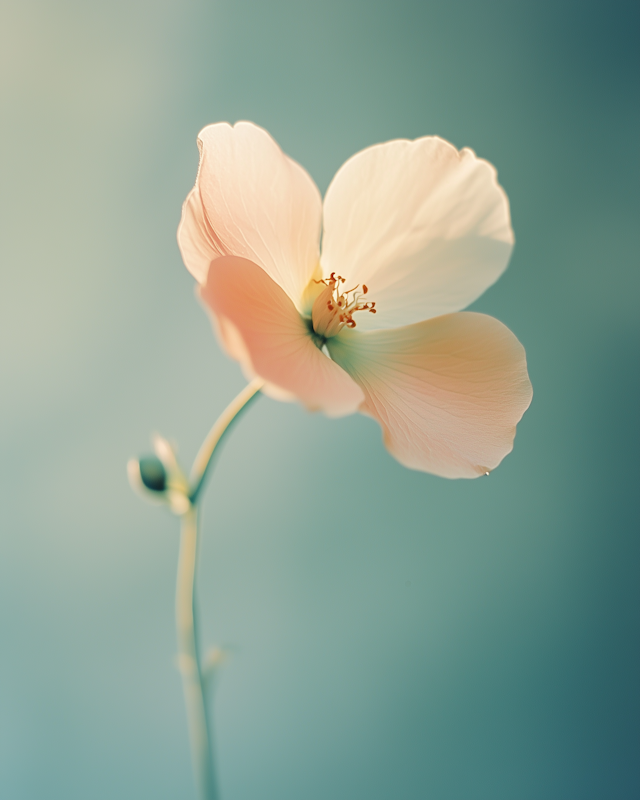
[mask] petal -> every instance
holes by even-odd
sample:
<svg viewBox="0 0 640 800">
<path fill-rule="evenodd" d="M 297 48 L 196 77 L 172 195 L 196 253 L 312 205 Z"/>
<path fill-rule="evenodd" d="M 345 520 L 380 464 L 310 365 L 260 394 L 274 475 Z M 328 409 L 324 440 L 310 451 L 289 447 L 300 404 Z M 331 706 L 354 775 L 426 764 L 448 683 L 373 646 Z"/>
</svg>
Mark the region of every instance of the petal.
<svg viewBox="0 0 640 800">
<path fill-rule="evenodd" d="M 269 382 L 274 387 L 299 399 L 311 410 L 322 410 L 330 416 L 339 416 L 355 412 L 364 399 L 362 391 L 344 370 L 317 348 L 309 334 L 309 328 L 286 293 L 256 264 L 238 257 L 217 258 L 211 265 L 206 284 L 200 291 L 201 297 L 216 317 L 217 327 L 230 354 L 242 362 L 245 369 Z"/>
<path fill-rule="evenodd" d="M 218 257 L 233 255 L 249 259 L 260 266 L 298 303 L 318 264 L 321 217 L 321 197 L 315 184 L 303 168 L 284 154 L 266 131 L 248 122 L 241 122 L 232 127 L 227 122 L 208 126 L 199 133 L 200 164 L 196 184 L 185 202 L 178 232 L 178 241 L 186 266 L 201 284 L 206 281 L 209 264 Z"/>
<path fill-rule="evenodd" d="M 220 248 L 216 246 L 213 236 L 205 216 L 198 185 L 196 184 L 187 197 L 182 207 L 182 217 L 178 229 L 178 243 L 184 263 L 195 279 L 201 284 L 205 283 L 209 267 L 212 261 L 222 255 Z"/>
<path fill-rule="evenodd" d="M 458 152 L 455 147 L 436 137 L 426 137 L 414 141 L 398 140 L 368 148 L 348 160 L 338 172 L 328 190 L 324 206 L 323 250 L 321 260 L 323 275 L 334 271 L 346 278 L 349 284 L 368 284 L 370 299 L 376 302 L 378 313 L 357 321 L 362 329 L 400 326 L 459 310 L 468 305 L 497 280 L 507 265 L 514 241 L 507 197 L 498 183 L 495 169 L 468 149 Z"/>
<path fill-rule="evenodd" d="M 365 397 L 361 411 L 375 418 L 382 425 L 386 447 L 398 461 L 407 467 L 451 478 L 474 478 L 495 468 L 512 449 L 516 425 L 529 405 L 532 395 L 523 347 L 507 327 L 493 317 L 464 311 L 390 331 L 344 332 L 328 342 L 330 354 L 362 387 Z"/>
</svg>

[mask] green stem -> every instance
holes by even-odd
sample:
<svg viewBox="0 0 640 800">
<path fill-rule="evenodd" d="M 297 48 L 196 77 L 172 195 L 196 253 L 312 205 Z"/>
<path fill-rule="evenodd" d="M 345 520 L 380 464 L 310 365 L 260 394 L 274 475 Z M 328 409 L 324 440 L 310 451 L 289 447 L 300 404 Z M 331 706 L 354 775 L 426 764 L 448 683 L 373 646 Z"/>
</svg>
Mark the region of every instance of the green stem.
<svg viewBox="0 0 640 800">
<path fill-rule="evenodd" d="M 264 380 L 256 379 L 249 384 L 245 388 L 227 407 L 210 430 L 199 451 L 194 462 L 191 473 L 191 502 L 195 504 L 202 487 L 215 450 L 234 421 L 256 396 L 264 385 Z"/>
<path fill-rule="evenodd" d="M 218 800 L 218 793 L 214 767 L 212 745 L 208 719 L 204 685 L 197 640 L 195 612 L 195 570 L 197 559 L 198 527 L 198 506 L 191 506 L 182 518 L 180 549 L 176 593 L 176 620 L 180 670 L 182 675 L 193 766 L 199 798 L 203 800 Z"/>
<path fill-rule="evenodd" d="M 219 796 L 213 755 L 211 729 L 207 712 L 207 700 L 198 644 L 195 593 L 198 540 L 198 500 L 215 451 L 233 422 L 244 408 L 257 396 L 264 382 L 260 380 L 254 380 L 230 404 L 216 422 L 207 436 L 195 460 L 191 475 L 190 507 L 182 517 L 181 534 L 176 593 L 176 620 L 179 664 L 182 676 L 194 773 L 200 800 L 218 800 Z"/>
</svg>

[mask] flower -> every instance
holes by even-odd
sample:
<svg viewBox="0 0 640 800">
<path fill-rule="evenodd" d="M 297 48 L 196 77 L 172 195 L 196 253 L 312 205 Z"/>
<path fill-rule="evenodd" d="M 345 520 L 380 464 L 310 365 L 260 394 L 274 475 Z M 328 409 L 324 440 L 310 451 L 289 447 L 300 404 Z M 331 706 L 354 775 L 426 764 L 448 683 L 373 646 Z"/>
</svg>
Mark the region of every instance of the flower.
<svg viewBox="0 0 640 800">
<path fill-rule="evenodd" d="M 404 466 L 452 478 L 489 474 L 512 449 L 515 427 L 533 397 L 523 347 L 506 326 L 488 315 L 460 311 L 497 280 L 507 265 L 514 242 L 507 199 L 493 167 L 468 149 L 459 150 L 438 137 L 392 141 L 367 148 L 349 159 L 334 177 L 323 203 L 317 187 L 303 168 L 284 154 L 265 130 L 242 121 L 233 126 L 223 123 L 206 126 L 199 135 L 200 163 L 195 185 L 185 202 L 177 238 L 185 264 L 200 285 L 199 290 L 224 349 L 240 362 L 246 374 L 264 379 L 266 392 L 283 400 L 298 399 L 308 407 L 336 417 L 359 411 L 379 421 L 387 449 Z"/>
</svg>

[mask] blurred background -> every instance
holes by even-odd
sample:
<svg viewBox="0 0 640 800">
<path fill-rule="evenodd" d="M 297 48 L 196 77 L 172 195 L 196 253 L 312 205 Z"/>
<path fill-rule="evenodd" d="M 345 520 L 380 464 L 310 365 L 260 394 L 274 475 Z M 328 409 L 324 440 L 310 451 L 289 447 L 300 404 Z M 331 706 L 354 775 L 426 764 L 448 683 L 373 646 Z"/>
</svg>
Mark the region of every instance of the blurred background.
<svg viewBox="0 0 640 800">
<path fill-rule="evenodd" d="M 623 800 L 640 797 L 639 372 L 640 359 L 638 5 L 630 0 L 394 0 L 110 0 L 3 0 L 0 24 L 2 126 L 0 132 L 1 387 L 0 442 L 0 797 L 10 800 L 171 800 L 194 797 L 181 686 L 175 663 L 173 600 L 178 538 L 177 519 L 134 496 L 124 473 L 128 456 L 148 451 L 153 430 L 177 441 L 188 465 L 213 420 L 244 383 L 238 367 L 220 353 L 174 240 L 182 202 L 196 177 L 198 130 L 211 121 L 249 119 L 267 128 L 286 152 L 305 166 L 323 191 L 342 162 L 364 146 L 394 138 L 437 134 L 494 162 L 510 199 L 517 245 L 508 273 L 473 306 L 506 322 L 526 346 L 535 399 L 519 428 L 514 451 L 488 480 L 453 482 L 404 470 L 385 452 L 376 423 L 358 416 L 334 422 L 264 398 L 252 408 L 228 440 L 206 497 L 200 578 L 203 643 L 229 647 L 214 703 L 223 800 Z"/>
</svg>

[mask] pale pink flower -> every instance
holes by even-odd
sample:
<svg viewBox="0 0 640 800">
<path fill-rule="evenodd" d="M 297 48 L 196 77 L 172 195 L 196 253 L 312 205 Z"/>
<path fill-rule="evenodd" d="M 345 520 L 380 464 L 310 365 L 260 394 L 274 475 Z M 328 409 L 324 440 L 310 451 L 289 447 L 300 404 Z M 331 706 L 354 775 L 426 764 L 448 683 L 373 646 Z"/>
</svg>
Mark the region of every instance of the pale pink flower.
<svg viewBox="0 0 640 800">
<path fill-rule="evenodd" d="M 208 126 L 199 134 L 200 163 L 196 184 L 185 202 L 177 238 L 186 266 L 200 284 L 200 295 L 212 314 L 214 326 L 226 351 L 241 363 L 246 374 L 266 380 L 265 391 L 282 399 L 299 399 L 309 408 L 335 417 L 359 411 L 379 421 L 387 448 L 402 465 L 451 478 L 476 477 L 494 469 L 512 448 L 516 425 L 533 397 L 523 347 L 509 329 L 491 316 L 469 312 L 457 313 L 481 295 L 505 271 L 514 242 L 507 198 L 491 165 L 466 148 L 460 151 L 438 137 L 393 141 L 367 148 L 347 161 L 336 174 L 323 201 L 310 175 L 283 153 L 265 130 L 244 121 L 232 127 L 225 123 Z"/>
</svg>

